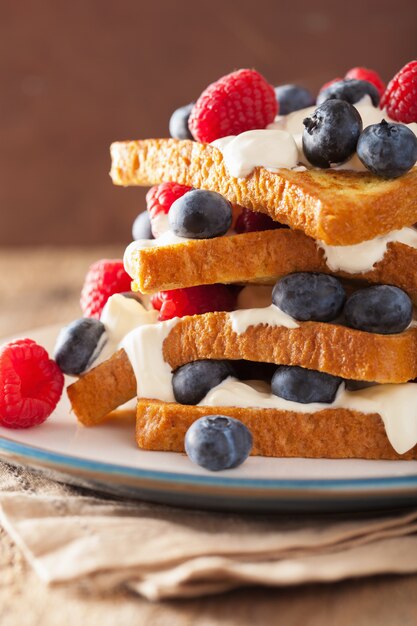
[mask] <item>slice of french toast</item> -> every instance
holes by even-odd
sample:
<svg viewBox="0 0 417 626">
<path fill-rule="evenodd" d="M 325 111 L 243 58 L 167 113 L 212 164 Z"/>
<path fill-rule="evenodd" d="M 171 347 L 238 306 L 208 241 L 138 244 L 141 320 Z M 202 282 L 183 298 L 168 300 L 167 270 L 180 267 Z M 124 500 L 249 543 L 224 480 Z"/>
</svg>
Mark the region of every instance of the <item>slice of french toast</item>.
<svg viewBox="0 0 417 626">
<path fill-rule="evenodd" d="M 275 173 L 258 166 L 247 178 L 236 178 L 229 175 L 221 152 L 213 146 L 187 140 L 163 139 L 115 142 L 111 147 L 112 166 L 110 173 L 114 183 L 120 185 L 151 185 L 172 181 L 195 187 L 219 192 L 231 202 L 256 211 L 266 213 L 275 220 L 286 224 L 330 245 L 352 245 L 375 237 L 417 222 L 417 167 L 397 179 L 383 179 L 370 173 L 329 170 L 316 170 L 300 171 L 281 169 Z"/>
<path fill-rule="evenodd" d="M 238 419 L 248 427 L 253 437 L 252 455 L 280 457 L 327 458 L 333 459 L 348 458 L 379 459 L 417 459 L 417 445 L 403 455 L 397 454 L 388 440 L 382 418 L 377 414 L 368 414 L 341 408 L 331 408 L 309 414 L 286 411 L 278 409 L 227 407 L 188 406 L 175 403 L 166 403 L 155 400 L 139 399 L 137 407 L 136 440 L 139 447 L 146 450 L 161 451 L 184 452 L 184 438 L 188 429 L 195 420 L 207 415 L 219 414 Z"/>
<path fill-rule="evenodd" d="M 158 291 L 182 288 L 205 284 L 224 283 L 256 283 L 273 284 L 280 278 L 290 273 L 300 271 L 329 273 L 345 278 L 375 283 L 392 284 L 405 290 L 413 301 L 417 305 L 417 249 L 398 242 L 389 243 L 384 257 L 369 271 L 357 274 L 350 274 L 341 271 L 333 272 L 327 266 L 323 250 L 316 245 L 315 241 L 301 232 L 288 229 L 280 229 L 267 231 L 247 233 L 202 240 L 193 240 L 171 245 L 149 247 L 133 250 L 129 257 L 129 262 L 134 274 L 133 289 L 145 294 L 151 294 Z"/>
</svg>

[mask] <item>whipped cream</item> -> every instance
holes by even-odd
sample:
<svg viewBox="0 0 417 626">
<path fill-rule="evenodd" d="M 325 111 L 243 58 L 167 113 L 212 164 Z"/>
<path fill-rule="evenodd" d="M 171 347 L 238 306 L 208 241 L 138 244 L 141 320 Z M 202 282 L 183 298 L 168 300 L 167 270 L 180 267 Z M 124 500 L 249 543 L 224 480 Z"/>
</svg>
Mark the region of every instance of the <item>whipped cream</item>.
<svg viewBox="0 0 417 626">
<path fill-rule="evenodd" d="M 257 308 L 236 310 L 228 314 L 232 328 L 235 333 L 240 334 L 246 331 L 251 326 L 264 324 L 273 327 L 280 326 L 288 328 L 298 328 L 299 324 L 290 316 L 273 304 L 263 308 Z"/>
</svg>

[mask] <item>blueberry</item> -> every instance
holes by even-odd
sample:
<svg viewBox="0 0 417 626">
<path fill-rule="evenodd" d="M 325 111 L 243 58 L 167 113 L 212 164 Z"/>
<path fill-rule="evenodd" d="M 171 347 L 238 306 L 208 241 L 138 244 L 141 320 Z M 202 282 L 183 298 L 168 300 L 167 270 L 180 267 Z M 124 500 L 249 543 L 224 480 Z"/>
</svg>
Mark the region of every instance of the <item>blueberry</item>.
<svg viewBox="0 0 417 626">
<path fill-rule="evenodd" d="M 275 95 L 279 106 L 278 113 L 281 115 L 286 115 L 290 113 L 313 105 L 315 102 L 314 98 L 308 90 L 300 86 L 292 84 L 286 84 L 275 87 Z"/>
<path fill-rule="evenodd" d="M 188 192 L 174 202 L 171 207 L 169 213 L 169 222 L 172 230 L 177 236 L 194 239 L 203 239 L 212 238 L 223 235 L 229 230 L 232 222 L 232 208 L 230 203 L 217 192 L 196 189 Z"/>
<path fill-rule="evenodd" d="M 219 384 L 229 376 L 235 376 L 234 369 L 230 361 L 214 360 L 210 360 L 206 359 L 192 362 L 179 367 L 173 374 L 172 383 L 175 400 L 181 404 L 192 405 L 198 404 L 207 394 L 213 388 Z"/>
<path fill-rule="evenodd" d="M 132 229 L 132 235 L 134 240 L 146 239 L 147 240 L 154 239 L 151 228 L 151 224 L 149 214 L 147 210 L 145 210 L 137 216 L 133 224 Z"/>
<path fill-rule="evenodd" d="M 352 79 L 345 79 L 333 83 L 325 89 L 320 92 L 317 99 L 317 104 L 319 105 L 331 99 L 343 100 L 353 105 L 361 100 L 365 96 L 370 96 L 372 103 L 376 108 L 379 105 L 380 97 L 379 93 L 375 85 L 364 80 Z"/>
<path fill-rule="evenodd" d="M 189 129 L 188 124 L 188 120 L 193 107 L 195 103 L 190 103 L 179 108 L 174 111 L 171 116 L 169 123 L 169 130 L 171 137 L 178 139 L 194 139 Z"/>
<path fill-rule="evenodd" d="M 287 400 L 304 404 L 317 402 L 322 403 L 333 403 L 338 389 L 342 382 L 342 378 L 318 371 L 306 369 L 296 366 L 279 366 L 276 371 L 272 379 L 271 388 L 273 394 Z"/>
<path fill-rule="evenodd" d="M 303 150 L 306 157 L 313 166 L 327 168 L 334 164 L 343 163 L 351 157 L 355 151 L 362 128 L 362 120 L 360 114 L 354 106 L 342 100 L 328 100 L 318 107 L 311 116 L 304 119 L 303 123 L 305 127 L 302 138 Z"/>
<path fill-rule="evenodd" d="M 272 294 L 272 302 L 283 311 L 295 319 L 302 321 L 315 321 L 328 322 L 338 317 L 342 310 L 345 300 L 345 291 L 339 280 L 335 277 L 320 273 L 299 272 L 287 275 L 275 284 Z"/>
<path fill-rule="evenodd" d="M 408 327 L 412 319 L 413 311 L 413 305 L 408 295 L 400 288 L 389 285 L 378 285 L 356 291 L 347 300 L 344 310 L 344 314 L 347 325 L 353 328 L 373 333 L 386 334 L 393 334 L 402 332 Z"/>
<path fill-rule="evenodd" d="M 185 438 L 185 450 L 191 461 L 211 471 L 219 471 L 236 467 L 244 462 L 252 449 L 253 441 L 251 433 L 243 423 L 236 419 L 220 415 L 211 415 L 197 419 L 187 431 Z"/>
<path fill-rule="evenodd" d="M 80 318 L 62 329 L 59 335 L 55 346 L 54 357 L 59 367 L 65 374 L 72 375 L 78 375 L 82 374 L 100 353 L 105 343 L 105 327 L 103 323 L 98 320 L 90 318 Z"/>
<path fill-rule="evenodd" d="M 402 124 L 392 123 L 387 123 L 384 119 L 381 123 L 368 126 L 360 135 L 357 147 L 357 153 L 359 158 L 366 168 L 377 175 L 391 178 L 395 178 L 403 174 L 413 167 L 417 160 L 417 137 L 408 127 Z"/>
</svg>

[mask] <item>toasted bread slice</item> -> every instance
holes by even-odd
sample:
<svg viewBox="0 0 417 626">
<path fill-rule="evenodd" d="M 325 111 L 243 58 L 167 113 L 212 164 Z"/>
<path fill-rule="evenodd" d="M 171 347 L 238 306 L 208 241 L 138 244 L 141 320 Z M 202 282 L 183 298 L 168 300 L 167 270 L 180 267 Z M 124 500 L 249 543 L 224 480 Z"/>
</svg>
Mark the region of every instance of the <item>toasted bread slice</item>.
<svg viewBox="0 0 417 626">
<path fill-rule="evenodd" d="M 111 175 L 114 183 L 120 185 L 151 185 L 171 181 L 218 192 L 232 202 L 259 212 L 267 213 L 275 220 L 286 224 L 330 245 L 349 245 L 358 243 L 417 222 L 417 168 L 396 179 L 383 179 L 368 173 L 326 170 L 297 171 L 282 169 L 275 174 L 259 166 L 247 178 L 234 178 L 229 175 L 221 152 L 213 146 L 187 140 L 163 139 L 150 139 L 139 141 L 116 142 L 111 145 L 112 164 Z"/>
<path fill-rule="evenodd" d="M 377 414 L 367 414 L 345 409 L 328 409 L 309 414 L 270 409 L 190 406 L 144 399 L 137 402 L 136 440 L 139 447 L 146 450 L 184 452 L 184 438 L 187 430 L 195 420 L 207 415 L 220 414 L 238 419 L 248 427 L 253 436 L 253 445 L 252 454 L 273 457 L 293 457 L 338 459 L 344 458 L 383 459 L 417 459 L 417 446 L 402 455 L 397 454 L 389 442 L 381 417 Z"/>
<path fill-rule="evenodd" d="M 203 240 L 194 240 L 172 245 L 144 248 L 133 252 L 131 258 L 134 274 L 133 288 L 145 294 L 205 284 L 224 283 L 266 283 L 272 284 L 281 277 L 293 272 L 304 271 L 329 273 L 346 278 L 395 285 L 405 290 L 417 305 L 417 249 L 401 243 L 389 243 L 384 257 L 368 272 L 357 274 L 349 274 L 345 272 L 332 272 L 326 264 L 323 250 L 316 245 L 315 241 L 300 232 L 286 229 L 259 232 L 254 232 Z"/>
</svg>

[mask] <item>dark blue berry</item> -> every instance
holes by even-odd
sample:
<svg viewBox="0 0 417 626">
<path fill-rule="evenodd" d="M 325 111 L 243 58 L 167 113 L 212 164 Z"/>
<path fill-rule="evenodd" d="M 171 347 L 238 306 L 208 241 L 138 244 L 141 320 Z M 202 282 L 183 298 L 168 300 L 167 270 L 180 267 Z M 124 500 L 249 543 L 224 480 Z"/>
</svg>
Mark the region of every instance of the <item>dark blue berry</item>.
<svg viewBox="0 0 417 626">
<path fill-rule="evenodd" d="M 91 318 L 80 318 L 62 329 L 57 339 L 54 352 L 54 358 L 60 368 L 65 374 L 78 376 L 83 373 L 98 356 L 105 344 L 105 327 L 103 323 L 98 320 Z"/>
<path fill-rule="evenodd" d="M 185 437 L 185 449 L 187 454 L 192 461 L 210 471 L 219 471 L 236 467 L 246 460 L 252 448 L 253 442 L 251 433 L 243 423 L 236 419 L 220 415 L 212 415 L 200 418 L 194 422 L 188 430 Z"/>
<path fill-rule="evenodd" d="M 400 288 L 389 285 L 378 285 L 356 291 L 347 299 L 344 311 L 344 315 L 347 325 L 353 328 L 373 333 L 386 334 L 393 334 L 402 332 L 408 327 L 412 319 L 413 311 L 413 305 L 408 295 Z"/>
<path fill-rule="evenodd" d="M 169 123 L 169 130 L 171 137 L 178 139 L 194 139 L 189 129 L 188 124 L 188 120 L 193 107 L 195 103 L 190 103 L 179 108 L 174 111 L 171 116 Z"/>
<path fill-rule="evenodd" d="M 333 83 L 325 89 L 320 92 L 317 98 L 317 104 L 319 105 L 330 99 L 342 100 L 352 104 L 358 103 L 364 96 L 370 96 L 372 103 L 376 108 L 379 105 L 380 97 L 379 93 L 375 85 L 364 80 L 352 79 L 345 79 L 334 83 Z"/>
<path fill-rule="evenodd" d="M 362 128 L 362 120 L 360 114 L 354 106 L 342 100 L 328 100 L 316 109 L 311 116 L 303 120 L 304 128 L 302 140 L 304 154 L 310 163 L 314 166 L 322 168 L 327 168 L 335 164 L 343 163 L 354 154 Z"/>
<path fill-rule="evenodd" d="M 184 365 L 179 368 L 173 373 L 172 384 L 175 400 L 181 404 L 192 405 L 198 404 L 207 394 L 210 390 L 218 385 L 229 376 L 236 376 L 231 361 L 211 360 L 206 359 L 192 362 Z"/>
<path fill-rule="evenodd" d="M 316 273 L 300 272 L 287 275 L 275 284 L 272 294 L 272 302 L 283 311 L 295 319 L 302 321 L 315 321 L 328 322 L 338 317 L 342 310 L 345 300 L 345 292 L 343 286 L 337 278 L 326 274 Z"/>
<path fill-rule="evenodd" d="M 169 222 L 173 231 L 177 236 L 194 239 L 203 239 L 212 238 L 223 235 L 228 231 L 231 226 L 232 220 L 232 208 L 230 203 L 216 192 L 197 189 L 188 192 L 174 202 L 171 207 L 169 213 Z"/>
<path fill-rule="evenodd" d="M 151 223 L 148 211 L 146 210 L 139 214 L 135 220 L 132 227 L 132 235 L 134 240 L 146 239 L 147 240 L 154 239 L 151 228 Z"/>
<path fill-rule="evenodd" d="M 325 373 L 307 369 L 296 366 L 279 366 L 276 371 L 272 379 L 271 388 L 273 394 L 287 400 L 304 404 L 317 402 L 320 403 L 333 403 L 338 389 L 342 381 L 341 378 Z"/>
<path fill-rule="evenodd" d="M 315 103 L 315 100 L 311 93 L 305 88 L 294 84 L 286 84 L 275 87 L 275 94 L 279 107 L 277 112 L 281 115 L 286 115 L 292 112 L 311 106 Z"/>
<path fill-rule="evenodd" d="M 392 123 L 387 123 L 384 119 L 381 123 L 368 126 L 360 135 L 357 147 L 357 153 L 359 158 L 366 168 L 377 175 L 390 178 L 395 178 L 402 175 L 415 165 L 417 158 L 417 137 L 408 127 L 402 124 Z"/>
</svg>

